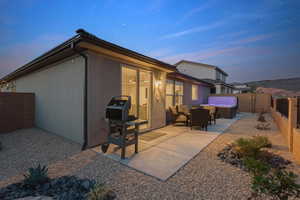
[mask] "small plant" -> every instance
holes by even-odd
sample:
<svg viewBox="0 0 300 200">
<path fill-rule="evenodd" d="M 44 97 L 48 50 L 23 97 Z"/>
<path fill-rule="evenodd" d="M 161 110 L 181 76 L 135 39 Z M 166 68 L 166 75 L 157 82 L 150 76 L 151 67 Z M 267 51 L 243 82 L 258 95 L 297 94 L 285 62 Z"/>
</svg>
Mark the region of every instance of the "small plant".
<svg viewBox="0 0 300 200">
<path fill-rule="evenodd" d="M 256 121 L 261 122 L 266 122 L 265 115 L 264 117 L 265 112 L 263 111 L 259 113 L 258 120 Z"/>
<path fill-rule="evenodd" d="M 263 109 L 263 111 L 259 113 L 257 121 L 260 123 L 256 125 L 255 128 L 259 130 L 270 130 L 270 123 L 267 123 L 266 119 L 265 118 L 265 113 L 266 113 Z"/>
<path fill-rule="evenodd" d="M 254 137 L 249 139 L 243 138 L 239 138 L 239 139 L 235 141 L 234 147 L 236 151 L 239 155 L 241 157 L 250 157 L 257 158 L 261 152 L 261 149 L 264 148 L 268 148 L 272 146 L 268 139 L 268 138 L 261 136 L 254 136 Z"/>
<path fill-rule="evenodd" d="M 42 184 L 48 181 L 49 181 L 48 172 L 48 170 L 46 166 L 43 166 L 43 168 L 40 164 L 35 168 L 29 168 L 28 174 L 25 174 L 24 177 L 24 183 L 25 185 L 30 187 L 34 187 L 40 184 Z"/>
<path fill-rule="evenodd" d="M 268 123 L 261 123 L 255 126 L 255 128 L 259 130 L 270 130 L 270 124 Z"/>
<path fill-rule="evenodd" d="M 254 136 L 252 140 L 253 140 L 253 141 L 256 145 L 257 147 L 261 149 L 262 148 L 271 148 L 272 146 L 272 145 L 268 138 L 264 136 Z"/>
<path fill-rule="evenodd" d="M 298 177 L 294 173 L 285 171 L 286 170 L 282 170 L 274 169 L 276 170 L 272 170 L 268 173 L 260 173 L 253 176 L 252 181 L 252 190 L 258 194 L 266 194 L 271 196 L 275 199 L 284 200 L 288 200 L 289 197 L 300 197 L 300 185 L 296 183 L 296 178 Z"/>
<path fill-rule="evenodd" d="M 261 175 L 266 174 L 270 171 L 271 167 L 266 163 L 264 162 L 251 157 L 247 157 L 243 159 L 243 162 L 248 170 L 249 170 L 249 172 L 255 175 Z"/>
<path fill-rule="evenodd" d="M 96 184 L 91 190 L 88 194 L 87 197 L 88 200 L 110 200 L 115 198 L 115 195 L 113 191 L 108 189 L 105 185 L 101 184 Z"/>
</svg>

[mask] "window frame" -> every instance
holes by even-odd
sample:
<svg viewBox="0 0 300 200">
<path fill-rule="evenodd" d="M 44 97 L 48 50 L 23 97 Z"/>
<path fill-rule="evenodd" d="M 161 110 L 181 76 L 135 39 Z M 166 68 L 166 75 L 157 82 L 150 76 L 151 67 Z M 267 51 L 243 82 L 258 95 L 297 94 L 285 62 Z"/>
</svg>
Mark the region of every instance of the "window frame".
<svg viewBox="0 0 300 200">
<path fill-rule="evenodd" d="M 166 105 L 166 109 L 168 109 L 167 101 L 167 97 L 172 97 L 172 104 L 171 106 L 181 105 L 183 104 L 184 90 L 184 82 L 182 81 L 171 79 L 167 79 L 166 82 L 167 82 L 166 91 L 166 101 L 165 99 Z M 172 84 L 172 91 L 170 94 L 169 92 L 167 88 L 168 88 L 168 84 Z M 178 90 L 181 92 L 177 92 L 176 89 L 176 85 L 177 87 L 178 85 L 180 89 Z M 176 84 L 176 83 L 180 83 L 177 85 Z"/>
<path fill-rule="evenodd" d="M 192 84 L 192 90 L 191 92 L 192 94 L 191 93 L 192 101 L 197 101 L 199 98 L 199 86 L 196 84 Z"/>
</svg>

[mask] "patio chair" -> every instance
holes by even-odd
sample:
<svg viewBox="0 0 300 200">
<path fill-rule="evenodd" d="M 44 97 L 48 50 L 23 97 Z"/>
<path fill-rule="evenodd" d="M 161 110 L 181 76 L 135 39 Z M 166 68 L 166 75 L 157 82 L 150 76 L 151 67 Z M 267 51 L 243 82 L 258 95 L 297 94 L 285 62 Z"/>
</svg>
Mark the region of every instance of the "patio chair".
<svg viewBox="0 0 300 200">
<path fill-rule="evenodd" d="M 186 125 L 186 126 L 188 125 L 188 121 L 189 119 L 187 115 L 183 113 L 179 112 L 178 113 L 178 109 L 177 106 L 171 106 L 173 107 L 169 107 L 170 112 L 172 117 L 172 123 L 175 124 L 179 123 L 183 124 L 182 123 Z"/>
<path fill-rule="evenodd" d="M 213 120 L 214 124 L 216 124 L 217 112 L 217 108 L 214 106 L 202 106 L 203 109 L 205 109 L 209 110 L 209 123 L 211 126 Z"/>
<path fill-rule="evenodd" d="M 192 109 L 190 112 L 190 126 L 191 130 L 194 126 L 197 126 L 201 128 L 206 130 L 207 132 L 207 128 L 209 120 L 209 110 L 205 109 L 197 108 L 199 109 Z"/>
<path fill-rule="evenodd" d="M 177 108 L 177 112 L 184 115 L 189 115 L 190 111 L 189 107 L 186 105 L 178 105 Z"/>
</svg>

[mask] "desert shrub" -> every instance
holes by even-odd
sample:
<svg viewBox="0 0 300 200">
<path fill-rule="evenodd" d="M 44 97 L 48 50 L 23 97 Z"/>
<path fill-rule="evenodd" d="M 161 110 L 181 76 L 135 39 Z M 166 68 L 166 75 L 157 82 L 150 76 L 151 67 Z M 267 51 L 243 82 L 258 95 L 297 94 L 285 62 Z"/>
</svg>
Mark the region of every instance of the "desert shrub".
<svg viewBox="0 0 300 200">
<path fill-rule="evenodd" d="M 270 123 L 260 123 L 256 125 L 255 128 L 259 130 L 270 130 Z"/>
<path fill-rule="evenodd" d="M 260 122 L 266 122 L 265 115 L 264 117 L 265 112 L 263 111 L 259 113 L 257 121 Z"/>
<path fill-rule="evenodd" d="M 272 146 L 272 145 L 268 138 L 264 136 L 255 136 L 252 138 L 253 142 L 257 145 L 257 147 L 261 149 L 262 148 L 271 148 Z"/>
<path fill-rule="evenodd" d="M 239 155 L 241 157 L 251 157 L 256 158 L 260 155 L 262 147 L 263 148 L 268 148 L 272 146 L 270 142 L 267 137 L 259 136 L 255 136 L 255 137 L 247 139 L 248 138 L 240 138 L 234 142 L 234 147 L 236 151 Z"/>
<path fill-rule="evenodd" d="M 261 194 L 265 194 L 271 196 L 275 199 L 283 200 L 287 200 L 290 197 L 300 197 L 300 185 L 296 183 L 297 174 L 296 176 L 293 172 L 288 172 L 284 170 L 274 169 L 276 170 L 270 170 L 269 173 L 260 173 L 254 174 L 254 175 L 252 179 L 252 189 L 257 195 Z"/>
<path fill-rule="evenodd" d="M 101 184 L 96 184 L 90 191 L 87 196 L 87 199 L 90 200 L 108 200 L 115 199 L 115 195 L 113 191 L 107 188 L 105 185 Z"/>
<path fill-rule="evenodd" d="M 243 159 L 243 162 L 245 166 L 249 171 L 251 173 L 255 175 L 267 174 L 270 170 L 271 168 L 268 164 L 264 162 L 251 157 L 247 157 Z"/>
<path fill-rule="evenodd" d="M 46 166 L 43 166 L 43 168 L 40 164 L 35 168 L 29 168 L 28 173 L 24 175 L 24 183 L 25 185 L 30 187 L 34 187 L 40 184 L 42 184 L 48 181 L 49 181 L 48 172 L 48 170 Z"/>
</svg>

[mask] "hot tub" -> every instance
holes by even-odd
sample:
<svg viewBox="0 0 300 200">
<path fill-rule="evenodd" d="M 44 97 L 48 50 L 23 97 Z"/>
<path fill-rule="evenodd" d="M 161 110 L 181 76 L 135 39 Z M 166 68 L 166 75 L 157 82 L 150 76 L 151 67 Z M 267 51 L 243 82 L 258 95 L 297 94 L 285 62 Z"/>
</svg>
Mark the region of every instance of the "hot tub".
<svg viewBox="0 0 300 200">
<path fill-rule="evenodd" d="M 237 97 L 233 96 L 212 96 L 208 97 L 208 104 L 201 104 L 201 106 L 215 106 L 217 109 L 217 117 L 220 118 L 234 118 L 236 115 L 237 110 L 238 106 L 238 101 Z"/>
</svg>

